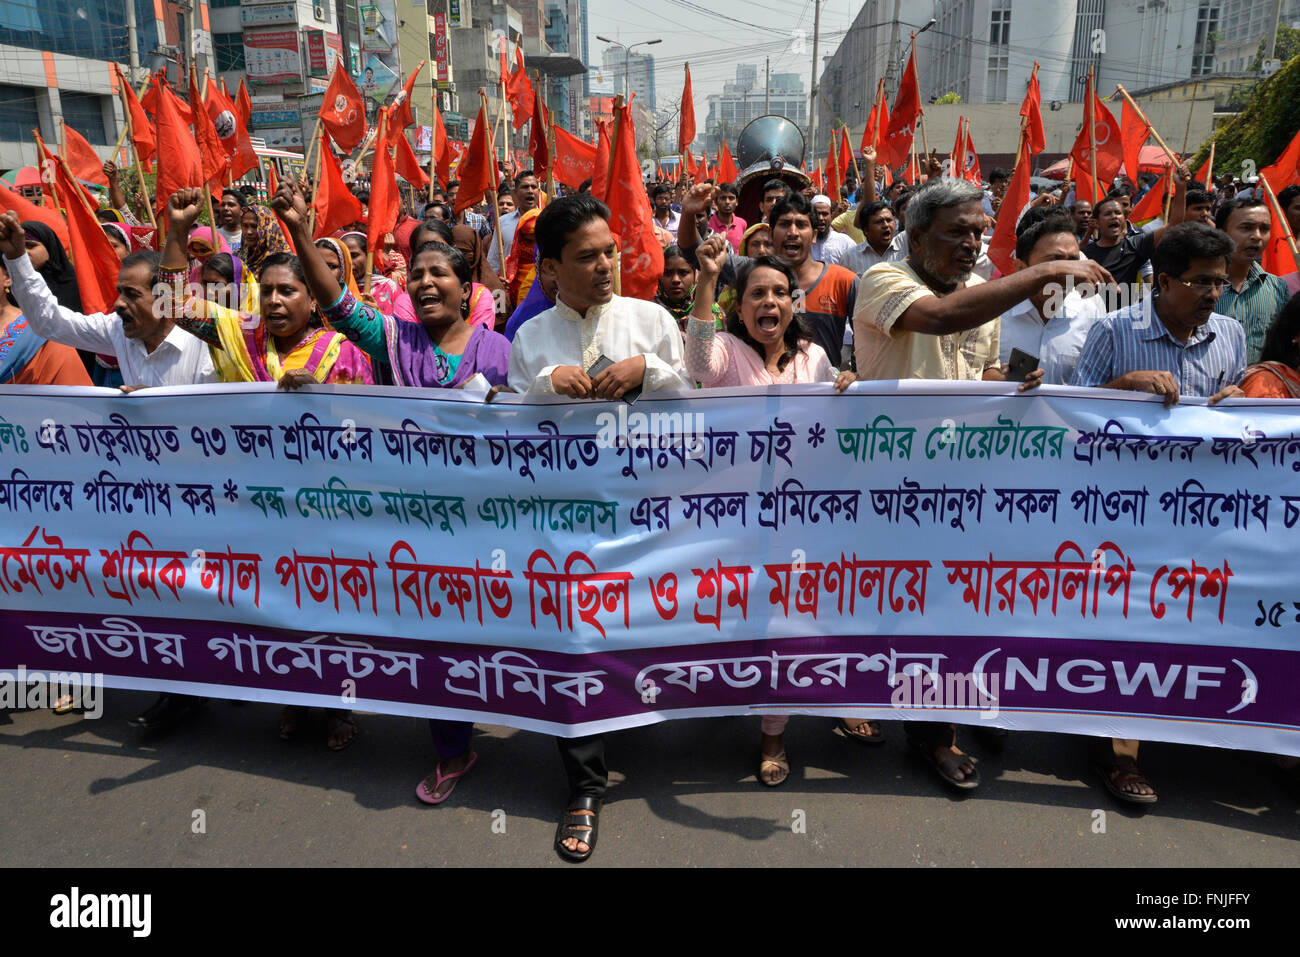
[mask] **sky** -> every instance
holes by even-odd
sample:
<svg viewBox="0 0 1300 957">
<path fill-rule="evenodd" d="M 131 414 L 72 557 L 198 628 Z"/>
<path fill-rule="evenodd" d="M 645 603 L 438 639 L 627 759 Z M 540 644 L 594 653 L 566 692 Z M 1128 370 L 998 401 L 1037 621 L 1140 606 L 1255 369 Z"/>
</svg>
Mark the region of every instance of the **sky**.
<svg viewBox="0 0 1300 957">
<path fill-rule="evenodd" d="M 701 129 L 707 115 L 707 94 L 722 92 L 723 83 L 734 78 L 737 63 L 756 63 L 761 86 L 765 57 L 771 56 L 771 73 L 799 72 L 807 92 L 811 77 L 814 0 L 588 0 L 590 63 L 599 69 L 606 44 L 595 38 L 600 34 L 628 45 L 658 38 L 664 42 L 634 50 L 655 55 L 657 107 L 662 111 L 675 103 L 683 87 L 683 63 L 690 61 L 697 123 Z M 819 61 L 833 52 L 862 5 L 862 0 L 823 0 L 820 25 Z M 622 77 L 606 75 L 604 87 L 612 91 Z"/>
</svg>

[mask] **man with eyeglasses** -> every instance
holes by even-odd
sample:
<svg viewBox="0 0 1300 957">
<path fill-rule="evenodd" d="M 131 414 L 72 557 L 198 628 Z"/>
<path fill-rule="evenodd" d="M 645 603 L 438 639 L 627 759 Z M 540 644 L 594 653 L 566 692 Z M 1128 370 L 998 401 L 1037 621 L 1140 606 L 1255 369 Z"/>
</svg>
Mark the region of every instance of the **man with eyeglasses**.
<svg viewBox="0 0 1300 957">
<path fill-rule="evenodd" d="M 1242 324 L 1213 310 L 1229 281 L 1228 266 L 1235 246 L 1228 236 L 1198 221 L 1168 227 L 1152 256 L 1154 283 L 1152 293 L 1141 301 L 1104 317 L 1092 325 L 1075 368 L 1072 385 L 1149 392 L 1163 397 L 1165 406 L 1172 407 L 1182 395 L 1208 397 L 1211 406 L 1226 398 L 1244 396 L 1239 386 L 1245 370 L 1246 342 Z M 1120 802 L 1149 805 L 1157 801 L 1156 791 L 1137 766 L 1138 740 L 1111 739 L 1111 749 L 1102 748 L 1096 763 L 1107 790 Z"/>
</svg>

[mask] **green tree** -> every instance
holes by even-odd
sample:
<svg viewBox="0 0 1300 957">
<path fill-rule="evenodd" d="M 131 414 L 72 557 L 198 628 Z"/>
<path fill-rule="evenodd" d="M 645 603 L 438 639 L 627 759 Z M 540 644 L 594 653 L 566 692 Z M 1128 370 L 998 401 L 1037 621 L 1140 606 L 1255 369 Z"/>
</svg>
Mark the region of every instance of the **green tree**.
<svg viewBox="0 0 1300 957">
<path fill-rule="evenodd" d="M 936 104 L 959 104 L 963 102 L 961 95 L 955 92 L 950 91 L 937 98 L 935 101 Z"/>
<path fill-rule="evenodd" d="M 1234 118 L 1221 126 L 1209 140 L 1202 144 L 1188 165 L 1195 171 L 1208 157 L 1211 143 L 1216 143 L 1215 170 L 1241 177 L 1254 175 L 1255 171 L 1274 162 L 1300 128 L 1300 112 L 1296 111 L 1295 104 L 1300 102 L 1300 56 L 1296 56 L 1271 77 L 1258 83 L 1242 111 Z"/>
<path fill-rule="evenodd" d="M 1300 29 L 1294 29 L 1283 24 L 1279 24 L 1275 45 L 1274 57 L 1283 63 L 1287 63 L 1300 52 Z M 1260 40 L 1257 50 L 1257 55 L 1250 67 L 1251 72 L 1257 72 L 1261 69 L 1264 55 L 1266 38 Z"/>
</svg>

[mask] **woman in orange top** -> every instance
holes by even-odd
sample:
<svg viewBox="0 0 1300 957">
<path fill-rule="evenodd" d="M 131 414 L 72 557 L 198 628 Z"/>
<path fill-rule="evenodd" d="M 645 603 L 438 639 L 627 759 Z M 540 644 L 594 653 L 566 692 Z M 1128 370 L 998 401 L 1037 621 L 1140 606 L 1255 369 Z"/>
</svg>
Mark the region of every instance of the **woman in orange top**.
<svg viewBox="0 0 1300 957">
<path fill-rule="evenodd" d="M 1300 296 L 1294 296 L 1277 316 L 1268 332 L 1261 353 L 1261 361 L 1245 370 L 1241 388 L 1247 397 L 1268 398 L 1300 399 L 1300 306 Z"/>
<path fill-rule="evenodd" d="M 31 330 L 21 311 L 9 295 L 12 280 L 0 260 L 0 291 L 4 292 L 0 300 L 0 384 L 13 385 L 72 385 L 89 386 L 93 384 L 75 349 L 44 339 Z"/>
</svg>

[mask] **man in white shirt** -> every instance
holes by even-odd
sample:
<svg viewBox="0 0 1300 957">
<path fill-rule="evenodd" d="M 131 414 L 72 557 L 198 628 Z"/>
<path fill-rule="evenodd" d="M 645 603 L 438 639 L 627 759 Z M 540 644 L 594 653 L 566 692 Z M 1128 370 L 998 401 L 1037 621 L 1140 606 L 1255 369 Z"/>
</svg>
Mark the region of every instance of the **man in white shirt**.
<svg viewBox="0 0 1300 957">
<path fill-rule="evenodd" d="M 656 224 L 667 232 L 676 240 L 680 216 L 680 211 L 673 210 L 671 202 L 672 198 L 672 188 L 666 184 L 659 184 L 652 187 L 650 193 L 654 219 Z"/>
<path fill-rule="evenodd" d="M 226 241 L 233 253 L 238 253 L 242 244 L 242 216 L 248 202 L 242 191 L 232 188 L 223 189 L 221 201 L 216 211 L 217 231 Z"/>
<path fill-rule="evenodd" d="M 536 232 L 542 282 L 556 282 L 556 304 L 519 328 L 512 343 L 508 381 L 511 391 L 585 398 L 621 399 L 628 390 L 641 385 L 645 390 L 692 391 L 692 384 L 685 369 L 681 334 L 673 317 L 658 304 L 613 295 L 613 275 L 617 267 L 616 246 L 608 224 L 609 208 L 589 194 L 581 193 L 550 202 L 537 219 Z M 569 798 L 553 842 L 559 856 L 577 863 L 588 859 L 596 843 L 599 812 L 608 781 L 602 734 L 556 740 L 569 784 Z M 594 376 L 587 373 L 603 355 L 613 363 Z"/>
<path fill-rule="evenodd" d="M 864 234 L 867 240 L 848 251 L 839 263 L 859 276 L 876 263 L 900 261 L 906 258 L 906 252 L 894 240 L 898 239 L 897 221 L 889 202 L 881 200 L 859 206 L 854 223 Z"/>
<path fill-rule="evenodd" d="M 16 213 L 9 212 L 0 217 L 0 245 L 12 282 L 12 293 L 33 331 L 46 339 L 95 353 L 114 354 L 121 368 L 125 390 L 141 387 L 215 382 L 217 378 L 206 343 L 179 328 L 155 304 L 154 286 L 158 283 L 159 254 L 151 251 L 134 252 L 122 261 L 117 282 L 116 312 L 85 315 L 60 306 L 44 279 L 32 265 L 25 248 L 24 232 Z"/>
<path fill-rule="evenodd" d="M 1045 383 L 1061 385 L 1070 383 L 1080 353 L 1094 322 L 1107 313 L 1101 296 L 1083 296 L 1076 290 L 1065 291 L 1063 287 L 1050 291 L 1041 288 L 1002 314 L 999 363 L 1006 366 L 1015 347 L 1036 358 Z M 1051 209 L 1028 224 L 1023 219 L 1017 240 L 1015 263 L 1018 271 L 1045 262 L 1078 260 L 1080 256 L 1074 216 L 1062 209 Z"/>
<path fill-rule="evenodd" d="M 541 192 L 539 180 L 532 170 L 523 170 L 516 176 L 512 193 L 516 210 L 500 217 L 499 226 L 501 233 L 501 247 L 506 258 L 510 256 L 515 231 L 520 217 L 538 206 Z M 501 253 L 494 233 L 489 239 L 487 258 L 488 263 L 497 273 L 502 273 Z"/>
<path fill-rule="evenodd" d="M 812 223 L 814 229 L 811 258 L 835 266 L 856 245 L 848 235 L 832 229 L 831 225 L 833 204 L 828 196 L 820 194 L 814 196 L 811 203 L 813 211 Z"/>
</svg>

